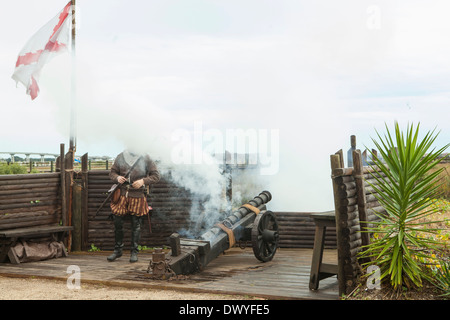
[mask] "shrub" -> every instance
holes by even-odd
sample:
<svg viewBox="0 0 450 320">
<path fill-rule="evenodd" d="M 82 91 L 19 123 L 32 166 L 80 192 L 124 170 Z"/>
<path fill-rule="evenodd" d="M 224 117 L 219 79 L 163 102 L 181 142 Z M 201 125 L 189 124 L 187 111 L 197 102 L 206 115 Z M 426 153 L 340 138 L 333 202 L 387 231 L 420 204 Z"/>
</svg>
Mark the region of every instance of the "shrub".
<svg viewBox="0 0 450 320">
<path fill-rule="evenodd" d="M 433 276 L 431 281 L 435 284 L 436 288 L 437 287 L 444 292 L 442 296 L 450 296 L 450 262 L 446 261 L 440 261 L 440 263 L 436 265 L 433 269 Z"/>
<path fill-rule="evenodd" d="M 27 168 L 15 163 L 11 163 L 13 164 L 0 164 L 0 175 L 13 174 L 26 174 L 27 172 Z"/>
<path fill-rule="evenodd" d="M 444 199 L 450 200 L 450 165 L 448 164 L 442 164 L 438 167 L 443 168 L 443 169 L 442 173 L 437 177 L 440 181 L 439 192 L 440 197 Z"/>
<path fill-rule="evenodd" d="M 421 261 L 428 258 L 433 250 L 438 250 L 438 241 L 423 235 L 429 233 L 435 233 L 434 229 L 425 227 L 430 222 L 423 219 L 437 212 L 436 206 L 432 206 L 434 199 L 438 193 L 439 183 L 436 178 L 444 169 L 434 170 L 439 162 L 439 157 L 450 144 L 448 144 L 439 150 L 431 149 L 437 135 L 432 131 L 427 133 L 423 139 L 419 141 L 419 124 L 414 130 L 414 125 L 408 125 L 406 135 L 401 131 L 397 122 L 395 122 L 395 135 L 392 136 L 387 126 L 384 138 L 376 131 L 379 141 L 372 139 L 381 154 L 380 158 L 374 157 L 374 165 L 379 167 L 384 175 L 372 174 L 377 183 L 371 185 L 375 191 L 375 195 L 380 203 L 388 212 L 384 215 L 379 215 L 380 221 L 375 223 L 375 228 L 370 231 L 379 235 L 363 250 L 362 257 L 371 257 L 380 268 L 381 274 L 381 279 L 389 278 L 391 284 L 394 289 L 400 288 L 405 285 L 409 288 L 413 285 L 422 286 Z"/>
</svg>

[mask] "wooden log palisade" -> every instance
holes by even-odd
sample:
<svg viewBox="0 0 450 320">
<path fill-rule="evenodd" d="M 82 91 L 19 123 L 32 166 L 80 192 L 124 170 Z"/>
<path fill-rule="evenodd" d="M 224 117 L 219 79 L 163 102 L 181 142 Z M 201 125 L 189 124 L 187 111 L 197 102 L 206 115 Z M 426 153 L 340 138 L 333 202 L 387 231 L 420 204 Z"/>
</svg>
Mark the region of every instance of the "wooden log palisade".
<svg viewBox="0 0 450 320">
<path fill-rule="evenodd" d="M 369 183 L 376 183 L 372 176 L 381 174 L 376 167 L 363 166 L 361 154 L 360 150 L 353 150 L 353 167 L 344 169 L 342 157 L 342 149 L 330 157 L 335 208 L 337 245 L 338 255 L 338 271 L 339 291 L 340 295 L 344 294 L 348 294 L 354 289 L 358 282 L 361 270 L 358 254 L 370 240 L 370 234 L 366 229 L 373 226 L 372 222 L 378 220 L 378 216 L 386 212 L 377 200 Z"/>
<path fill-rule="evenodd" d="M 70 181 L 70 174 L 65 170 L 68 161 L 59 161 L 59 172 L 43 174 L 27 174 L 5 175 L 0 176 L 0 262 L 5 261 L 7 255 L 12 263 L 20 263 L 19 259 L 11 249 L 20 239 L 32 240 L 57 239 L 57 241 L 64 241 L 64 237 L 72 228 L 69 221 L 67 206 L 70 194 L 66 193 L 71 190 Z M 60 159 L 64 159 L 64 145 L 60 146 Z M 70 251 L 70 241 L 68 242 Z"/>
</svg>

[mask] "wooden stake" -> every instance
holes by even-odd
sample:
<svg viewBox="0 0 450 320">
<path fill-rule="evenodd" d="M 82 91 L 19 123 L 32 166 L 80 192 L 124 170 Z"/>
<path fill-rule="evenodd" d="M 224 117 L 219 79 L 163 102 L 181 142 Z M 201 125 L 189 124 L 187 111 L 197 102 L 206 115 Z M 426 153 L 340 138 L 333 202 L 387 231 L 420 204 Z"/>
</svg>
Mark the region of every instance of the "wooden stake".
<svg viewBox="0 0 450 320">
<path fill-rule="evenodd" d="M 88 187 L 89 183 L 88 178 L 88 153 L 86 153 L 81 157 L 82 167 L 82 186 L 81 203 L 82 207 L 81 226 L 81 250 L 87 250 L 88 246 L 88 230 L 89 226 L 88 213 Z"/>
<path fill-rule="evenodd" d="M 66 226 L 67 207 L 66 188 L 65 163 L 64 159 L 65 155 L 65 148 L 64 144 L 60 144 L 60 150 L 59 163 L 61 178 L 61 206 L 62 210 L 61 214 L 62 226 Z"/>
<path fill-rule="evenodd" d="M 364 181 L 363 174 L 363 164 L 362 159 L 361 152 L 358 148 L 358 150 L 353 151 L 353 163 L 354 167 L 353 174 L 355 179 L 357 194 L 357 202 L 358 206 L 359 218 L 361 230 L 361 236 L 362 246 L 369 245 L 369 235 L 367 232 L 367 225 L 368 221 L 367 217 L 366 198 Z"/>
<path fill-rule="evenodd" d="M 73 172 L 74 154 L 74 150 L 69 150 L 62 161 L 65 162 L 65 172 L 64 170 L 65 179 L 66 205 L 66 211 L 67 213 L 65 226 L 71 226 L 72 224 L 73 200 Z M 71 245 L 72 235 L 70 231 L 67 238 L 67 249 L 69 253 L 71 250 Z"/>
</svg>

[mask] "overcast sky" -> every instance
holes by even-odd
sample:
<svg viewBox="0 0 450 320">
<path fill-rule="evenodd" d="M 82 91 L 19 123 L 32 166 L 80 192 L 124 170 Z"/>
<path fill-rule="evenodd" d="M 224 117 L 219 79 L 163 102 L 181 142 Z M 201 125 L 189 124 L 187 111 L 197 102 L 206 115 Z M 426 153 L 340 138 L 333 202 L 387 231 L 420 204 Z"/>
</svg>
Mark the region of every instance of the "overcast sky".
<svg viewBox="0 0 450 320">
<path fill-rule="evenodd" d="M 280 169 L 278 183 L 298 188 L 298 196 L 320 195 L 320 189 L 309 187 L 317 178 L 330 192 L 329 155 L 341 148 L 347 151 L 351 134 L 357 135 L 358 147 L 373 146 L 369 137 L 375 137 L 375 129 L 383 131 L 385 121 L 391 128 L 395 119 L 402 124 L 421 122 L 424 131 L 437 127 L 441 132 L 437 146 L 450 142 L 450 61 L 450 1 L 384 1 L 346 0 L 342 1 L 262 0 L 108 0 L 78 0 L 78 30 L 76 42 L 78 131 L 77 154 L 104 155 L 115 156 L 133 139 L 149 144 L 150 153 L 158 153 L 159 147 L 169 144 L 173 131 L 182 128 L 190 130 L 200 123 L 204 130 L 250 129 L 279 130 L 280 144 Z M 39 96 L 34 101 L 11 79 L 18 53 L 29 38 L 64 7 L 66 0 L 24 0 L 2 1 L 0 16 L 0 91 L 2 115 L 0 151 L 59 152 L 59 144 L 69 142 L 70 56 L 63 53 L 42 70 Z"/>
</svg>

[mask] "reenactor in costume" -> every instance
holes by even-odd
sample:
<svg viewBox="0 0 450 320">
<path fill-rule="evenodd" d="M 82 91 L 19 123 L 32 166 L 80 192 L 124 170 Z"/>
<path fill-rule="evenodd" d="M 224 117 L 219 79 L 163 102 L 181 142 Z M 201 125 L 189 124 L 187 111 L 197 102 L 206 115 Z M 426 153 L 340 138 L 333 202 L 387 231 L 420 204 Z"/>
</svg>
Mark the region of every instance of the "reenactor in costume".
<svg viewBox="0 0 450 320">
<path fill-rule="evenodd" d="M 117 156 L 111 168 L 109 176 L 114 183 L 118 184 L 111 199 L 111 208 L 114 224 L 114 232 L 115 242 L 113 254 L 107 257 L 107 261 L 113 261 L 122 256 L 123 242 L 123 230 L 124 220 L 126 216 L 131 216 L 131 251 L 130 262 L 134 262 L 138 261 L 138 249 L 141 231 L 142 217 L 148 215 L 150 208 L 147 201 L 146 193 L 149 185 L 157 183 L 160 179 L 160 175 L 155 163 L 148 155 L 142 155 L 129 150 L 125 150 Z"/>
</svg>

